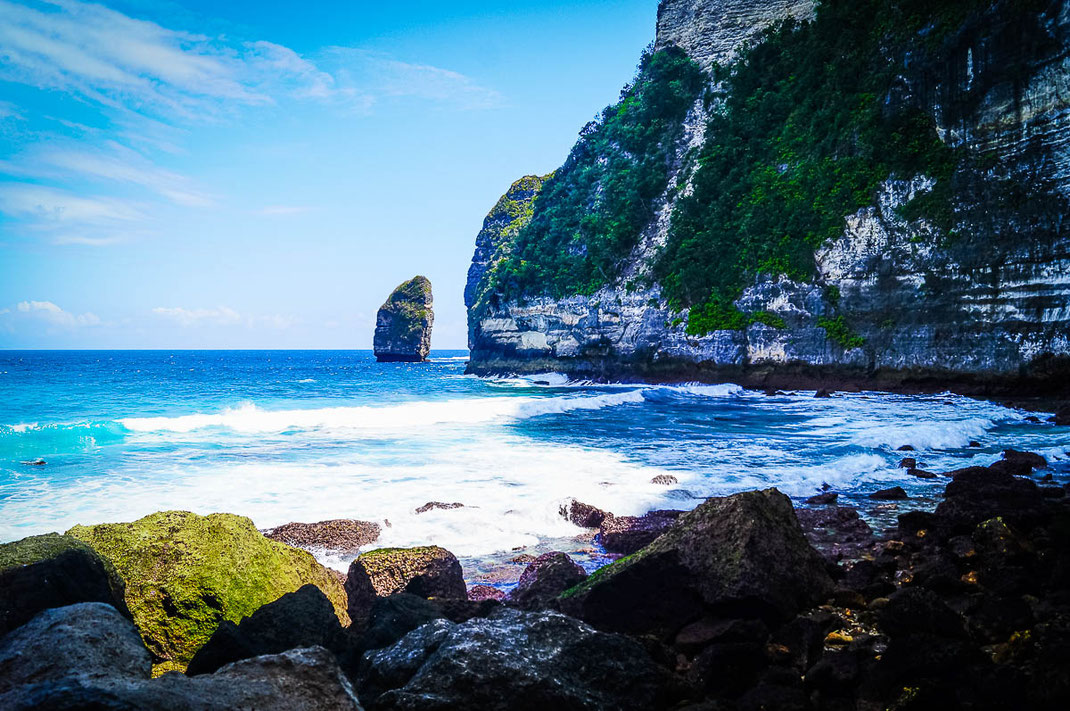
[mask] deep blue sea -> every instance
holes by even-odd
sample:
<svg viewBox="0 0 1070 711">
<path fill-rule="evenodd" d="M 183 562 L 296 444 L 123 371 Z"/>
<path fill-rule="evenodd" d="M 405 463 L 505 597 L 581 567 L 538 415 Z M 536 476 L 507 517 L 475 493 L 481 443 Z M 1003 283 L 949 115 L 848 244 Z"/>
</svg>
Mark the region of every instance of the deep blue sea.
<svg viewBox="0 0 1070 711">
<path fill-rule="evenodd" d="M 249 516 L 262 529 L 290 521 L 354 518 L 383 522 L 383 536 L 375 545 L 439 544 L 471 561 L 490 560 L 518 549 L 538 551 L 581 532 L 558 516 L 558 506 L 570 496 L 623 515 L 659 508 L 691 508 L 709 495 L 774 486 L 795 497 L 809 496 L 826 482 L 856 503 L 874 489 L 900 484 L 913 496 L 907 506 L 931 501 L 947 482 L 918 480 L 896 467 L 903 455 L 916 456 L 923 468 L 936 471 L 996 460 L 1004 447 L 1038 451 L 1060 462 L 1058 476 L 1063 478 L 1070 428 L 1026 421 L 1030 413 L 953 395 L 915 396 L 857 393 L 819 399 L 804 391 L 772 396 L 731 385 L 600 385 L 571 382 L 557 374 L 510 378 L 481 378 L 463 375 L 467 352 L 437 351 L 426 364 L 377 364 L 368 351 L 0 352 L 0 542 L 83 523 L 128 521 L 157 510 L 225 511 Z M 462 508 L 415 514 L 413 509 L 431 500 L 463 503 Z M 676 486 L 653 485 L 650 479 L 665 472 L 679 479 Z M 910 454 L 895 450 L 904 444 L 918 449 Z M 869 508 L 870 517 L 895 510 Z M 41 457 L 45 466 L 23 464 Z M 325 560 L 343 569 L 346 560 Z"/>
</svg>

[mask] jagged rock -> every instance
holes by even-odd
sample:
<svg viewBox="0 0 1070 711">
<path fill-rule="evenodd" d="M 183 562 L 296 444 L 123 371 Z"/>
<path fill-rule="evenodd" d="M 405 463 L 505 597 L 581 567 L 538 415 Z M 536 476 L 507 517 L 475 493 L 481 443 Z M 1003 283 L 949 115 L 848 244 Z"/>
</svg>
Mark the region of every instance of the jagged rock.
<svg viewBox="0 0 1070 711">
<path fill-rule="evenodd" d="M 814 398 L 828 398 L 832 396 L 833 391 L 829 389 L 825 388 L 819 388 L 815 393 Z"/>
<path fill-rule="evenodd" d="M 125 600 L 150 650 L 172 668 L 182 669 L 225 619 L 235 623 L 283 595 L 311 583 L 328 595 L 341 622 L 348 623 L 343 586 L 308 553 L 265 538 L 247 518 L 225 513 L 202 516 L 187 512 L 172 511 L 152 514 L 134 522 L 75 527 L 66 533 L 85 542 L 115 567 L 126 582 Z"/>
<path fill-rule="evenodd" d="M 588 528 L 599 528 L 609 514 L 593 506 L 572 499 L 568 503 L 561 506 L 559 511 L 562 517 L 574 524 L 581 527 Z"/>
<path fill-rule="evenodd" d="M 510 603 L 522 609 L 532 610 L 547 606 L 561 593 L 586 579 L 587 573 L 566 554 L 555 550 L 541 555 L 525 569 L 516 587 L 507 596 Z"/>
<path fill-rule="evenodd" d="M 425 361 L 430 350 L 431 332 L 434 318 L 431 285 L 427 277 L 418 276 L 397 286 L 377 312 L 373 346 L 375 356 L 378 362 L 416 362 Z"/>
<path fill-rule="evenodd" d="M 668 485 L 672 485 L 678 483 L 678 480 L 675 476 L 666 474 L 660 474 L 651 479 L 651 484 Z"/>
<path fill-rule="evenodd" d="M 194 656 L 185 672 L 189 675 L 211 673 L 228 663 L 256 656 L 281 653 L 289 649 L 318 646 L 340 653 L 346 649 L 346 639 L 330 600 L 315 585 L 306 585 L 293 593 L 289 593 L 262 607 L 236 625 L 228 620 L 222 622 L 210 639 Z"/>
<path fill-rule="evenodd" d="M 811 505 L 832 505 L 836 503 L 839 494 L 836 492 L 824 492 L 807 498 L 804 503 Z"/>
<path fill-rule="evenodd" d="M 348 554 L 356 554 L 360 548 L 377 540 L 382 530 L 378 523 L 346 519 L 337 519 L 311 523 L 290 523 L 265 531 L 264 535 L 270 539 L 295 547 L 307 549 L 321 549 Z"/>
<path fill-rule="evenodd" d="M 464 504 L 460 503 L 447 503 L 435 501 L 431 501 L 415 509 L 415 513 L 418 514 L 424 513 L 433 509 L 452 509 L 464 507 Z"/>
<path fill-rule="evenodd" d="M 909 445 L 903 445 L 897 448 L 897 451 L 915 451 L 915 447 L 912 447 L 914 446 L 907 444 Z"/>
<path fill-rule="evenodd" d="M 1070 426 L 1070 405 L 1059 407 L 1059 409 L 1054 413 L 1052 420 L 1057 426 Z"/>
<path fill-rule="evenodd" d="M 916 468 L 911 468 L 907 470 L 907 474 L 918 478 L 925 479 L 932 479 L 939 478 L 937 474 L 931 472 Z"/>
<path fill-rule="evenodd" d="M 898 468 L 912 469 L 917 467 L 917 460 L 912 457 L 906 457 L 901 460 L 898 465 Z"/>
<path fill-rule="evenodd" d="M 503 600 L 505 597 L 505 593 L 499 589 L 489 585 L 478 584 L 471 587 L 468 592 L 468 600 L 479 602 L 486 600 Z"/>
<path fill-rule="evenodd" d="M 607 551 L 615 553 L 630 554 L 646 546 L 671 527 L 678 517 L 685 512 L 672 510 L 655 510 L 639 516 L 607 516 L 600 525 L 599 540 Z"/>
<path fill-rule="evenodd" d="M 349 683 L 328 651 L 318 647 L 291 650 L 277 655 L 257 657 L 228 665 L 214 674 L 192 678 L 173 672 L 151 680 L 152 659 L 133 624 L 111 607 L 101 603 L 82 603 L 48 610 L 0 640 L 0 708 L 16 711 L 133 711 L 143 709 L 158 711 L 228 711 L 232 709 L 256 709 L 260 711 L 357 711 L 361 708 Z"/>
<path fill-rule="evenodd" d="M 1001 516 L 1014 525 L 1027 525 L 1044 512 L 1044 500 L 1035 483 L 992 468 L 971 467 L 957 473 L 945 489 L 945 499 L 937 507 L 934 513 L 938 525 L 950 535 L 957 533 L 969 533 L 981 522 L 994 517 Z"/>
<path fill-rule="evenodd" d="M 826 557 L 834 561 L 857 557 L 865 547 L 873 542 L 873 533 L 868 524 L 859 517 L 857 510 L 844 506 L 830 506 L 819 509 L 799 509 L 795 512 L 800 526 L 813 546 Z"/>
<path fill-rule="evenodd" d="M 408 634 L 393 646 L 368 654 L 361 675 L 362 696 L 377 709 L 438 709 L 477 708 L 489 711 L 523 709 L 649 709 L 664 706 L 666 676 L 637 642 L 622 636 L 599 632 L 579 621 L 551 611 L 531 612 L 502 609 L 485 618 L 458 625 L 438 619 Z"/>
<path fill-rule="evenodd" d="M 824 600 L 833 587 L 820 554 L 811 547 L 799 526 L 789 499 L 774 489 L 709 499 L 691 512 L 649 546 L 598 571 L 559 598 L 560 608 L 600 628 L 618 631 L 673 633 L 686 623 L 708 612 L 772 619 L 785 619 L 804 607 Z"/>
<path fill-rule="evenodd" d="M 125 584 L 112 565 L 103 559 L 87 545 L 78 539 L 53 533 L 25 538 L 14 542 L 0 545 L 0 638 L 9 631 L 27 622 L 43 610 L 83 602 L 100 602 L 109 604 L 126 615 L 130 615 L 124 599 Z"/>
<path fill-rule="evenodd" d="M 401 592 L 407 592 L 426 598 L 432 597 L 467 600 L 467 590 L 459 561 L 451 552 L 436 546 L 410 548 L 385 548 L 364 553 L 351 563 L 345 583 L 345 589 L 348 595 L 348 610 L 355 626 L 363 627 L 377 599 Z"/>
</svg>

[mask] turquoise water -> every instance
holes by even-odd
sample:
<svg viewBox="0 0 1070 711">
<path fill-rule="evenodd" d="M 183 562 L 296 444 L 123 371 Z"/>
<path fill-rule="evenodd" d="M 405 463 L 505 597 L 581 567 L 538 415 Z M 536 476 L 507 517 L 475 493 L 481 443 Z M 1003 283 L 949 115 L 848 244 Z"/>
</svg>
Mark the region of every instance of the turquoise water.
<svg viewBox="0 0 1070 711">
<path fill-rule="evenodd" d="M 709 495 L 773 485 L 796 497 L 811 495 L 826 481 L 854 502 L 876 488 L 900 484 L 918 501 L 932 500 L 947 482 L 917 480 L 896 467 L 908 443 L 924 468 L 936 471 L 996 460 L 1002 447 L 1035 450 L 1061 462 L 1070 448 L 1070 428 L 1027 422 L 1028 413 L 952 395 L 906 396 L 860 393 L 815 400 L 811 391 L 769 396 L 732 385 L 598 385 L 570 382 L 560 375 L 484 379 L 463 375 L 467 352 L 438 351 L 427 364 L 378 364 L 364 351 L 152 352 L 7 352 L 0 352 L 0 542 L 83 523 L 130 520 L 160 509 L 247 514 L 261 529 L 290 521 L 354 518 L 383 522 L 381 545 L 438 544 L 472 560 L 519 548 L 534 549 L 581 532 L 557 516 L 559 504 L 571 496 L 621 514 L 637 514 L 653 508 L 690 508 Z M 412 510 L 430 500 L 464 503 L 465 507 L 416 515 Z M 671 473 L 680 483 L 670 487 L 650 483 L 652 476 Z M 22 464 L 41 457 L 45 466 Z"/>
</svg>

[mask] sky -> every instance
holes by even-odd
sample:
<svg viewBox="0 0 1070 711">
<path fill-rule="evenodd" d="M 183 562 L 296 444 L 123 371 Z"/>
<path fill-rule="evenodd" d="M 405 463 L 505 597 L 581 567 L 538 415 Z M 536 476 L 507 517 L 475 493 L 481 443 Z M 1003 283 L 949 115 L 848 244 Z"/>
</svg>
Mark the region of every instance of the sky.
<svg viewBox="0 0 1070 711">
<path fill-rule="evenodd" d="M 0 349 L 370 348 L 376 310 L 395 286 L 419 273 L 431 279 L 436 305 L 432 348 L 465 348 L 466 330 L 462 291 L 475 240 L 485 215 L 514 179 L 560 166 L 581 127 L 618 96 L 654 32 L 657 0 L 441 2 L 133 0 L 100 4 L 66 0 L 0 0 Z"/>
</svg>

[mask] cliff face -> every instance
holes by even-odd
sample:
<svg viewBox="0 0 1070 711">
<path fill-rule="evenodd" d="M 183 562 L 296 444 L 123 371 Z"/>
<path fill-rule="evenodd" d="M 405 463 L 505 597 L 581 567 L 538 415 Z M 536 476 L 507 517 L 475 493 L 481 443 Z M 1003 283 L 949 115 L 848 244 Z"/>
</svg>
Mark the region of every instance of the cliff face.
<svg viewBox="0 0 1070 711">
<path fill-rule="evenodd" d="M 739 288 L 723 301 L 683 303 L 663 256 L 694 211 L 704 167 L 709 170 L 715 116 L 733 100 L 724 96 L 726 70 L 750 46 L 764 42 L 763 29 L 787 18 L 820 23 L 822 9 L 804 0 L 662 0 L 655 48 L 680 47 L 709 75 L 710 90 L 688 110 L 669 156 L 669 186 L 651 203 L 649 219 L 610 278 L 596 288 L 557 293 L 529 286 L 519 291 L 485 275 L 486 265 L 507 258 L 516 237 L 494 255 L 484 227 L 466 290 L 473 372 L 560 370 L 593 378 L 731 379 L 770 386 L 847 380 L 895 389 L 952 387 L 986 392 L 1005 387 L 1070 388 L 1070 208 L 1070 2 L 963 2 L 929 8 L 909 0 L 873 0 L 898 11 L 944 13 L 909 36 L 877 110 L 888 116 L 900 107 L 916 108 L 934 133 L 933 142 L 957 161 L 957 168 L 935 177 L 924 170 L 887 172 L 828 237 L 813 241 L 801 261 L 805 268 L 756 268 L 746 272 Z M 541 184 L 523 193 L 526 207 L 509 226 L 515 236 L 544 207 L 536 195 Z M 798 183 L 787 160 L 770 170 Z"/>
<path fill-rule="evenodd" d="M 397 286 L 377 312 L 373 344 L 375 358 L 380 362 L 418 362 L 426 360 L 430 350 L 431 333 L 434 317 L 431 284 L 427 277 L 417 276 Z"/>
</svg>

